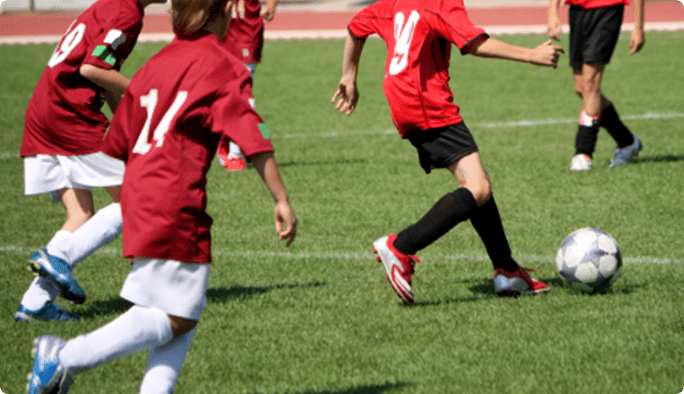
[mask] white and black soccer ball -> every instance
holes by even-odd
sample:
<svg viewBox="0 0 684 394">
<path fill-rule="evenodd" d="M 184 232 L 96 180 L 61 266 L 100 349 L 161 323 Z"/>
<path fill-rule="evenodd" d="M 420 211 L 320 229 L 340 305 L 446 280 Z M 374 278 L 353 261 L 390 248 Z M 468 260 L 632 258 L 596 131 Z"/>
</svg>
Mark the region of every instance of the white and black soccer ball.
<svg viewBox="0 0 684 394">
<path fill-rule="evenodd" d="M 610 235 L 603 231 L 589 227 L 576 230 L 567 236 L 562 242 L 556 257 L 556 262 L 558 271 L 563 280 L 572 287 L 584 292 L 593 293 L 605 290 L 621 275 L 622 259 L 618 244 Z"/>
</svg>

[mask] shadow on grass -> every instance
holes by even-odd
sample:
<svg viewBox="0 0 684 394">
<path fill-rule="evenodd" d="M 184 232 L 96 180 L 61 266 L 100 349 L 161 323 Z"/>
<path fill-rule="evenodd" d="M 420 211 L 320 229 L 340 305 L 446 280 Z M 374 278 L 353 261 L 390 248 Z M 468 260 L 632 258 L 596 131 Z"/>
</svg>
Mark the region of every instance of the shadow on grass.
<svg viewBox="0 0 684 394">
<path fill-rule="evenodd" d="M 400 390 L 410 385 L 407 383 L 399 382 L 397 383 L 393 383 L 377 384 L 358 386 L 346 389 L 334 390 L 312 391 L 307 391 L 285 392 L 285 394 L 358 394 L 379 394 L 389 392 L 396 390 Z"/>
<path fill-rule="evenodd" d="M 229 288 L 211 288 L 207 289 L 207 303 L 223 303 L 231 299 L 242 299 L 265 293 L 273 290 L 282 289 L 305 288 L 316 287 L 325 285 L 325 282 L 312 282 L 300 284 L 278 284 L 270 286 L 245 286 L 235 285 Z M 126 300 L 117 297 L 106 300 L 101 300 L 86 303 L 84 309 L 69 311 L 75 313 L 86 319 L 95 317 L 100 315 L 117 314 L 125 313 L 133 304 Z"/>
<path fill-rule="evenodd" d="M 630 160 L 630 163 L 634 163 L 663 162 L 673 162 L 684 161 L 684 155 L 653 155 L 655 156 L 635 157 Z"/>
<path fill-rule="evenodd" d="M 119 297 L 106 300 L 98 300 L 91 303 L 86 300 L 86 308 L 82 311 L 70 311 L 80 315 L 82 319 L 86 319 L 95 317 L 101 315 L 115 314 L 117 315 L 123 313 L 129 309 L 133 304 Z"/>
<path fill-rule="evenodd" d="M 282 289 L 307 288 L 323 286 L 327 284 L 324 282 L 313 281 L 313 282 L 298 284 L 279 284 L 267 286 L 248 286 L 234 285 L 229 288 L 222 287 L 216 288 L 211 288 L 207 289 L 207 299 L 208 303 L 223 303 L 232 299 L 243 299 L 252 297 L 256 295 L 263 294 L 273 290 Z"/>
</svg>

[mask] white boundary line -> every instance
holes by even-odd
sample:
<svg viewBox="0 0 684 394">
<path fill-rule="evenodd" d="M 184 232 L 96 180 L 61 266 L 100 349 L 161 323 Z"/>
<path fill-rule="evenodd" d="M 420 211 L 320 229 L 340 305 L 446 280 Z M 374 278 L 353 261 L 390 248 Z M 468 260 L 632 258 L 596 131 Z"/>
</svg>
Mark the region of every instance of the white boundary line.
<svg viewBox="0 0 684 394">
<path fill-rule="evenodd" d="M 255 251 L 233 252 L 217 249 L 211 254 L 215 257 L 225 257 L 238 259 L 245 258 L 257 258 L 299 260 L 315 259 L 320 260 L 329 260 L 352 261 L 364 260 L 375 261 L 375 255 L 371 253 L 298 253 Z M 489 257 L 485 254 L 469 253 L 449 255 L 436 254 L 432 255 L 428 253 L 420 257 L 428 261 L 461 261 L 465 260 L 482 261 L 489 261 Z M 622 261 L 626 264 L 650 264 L 657 265 L 684 264 L 684 258 L 642 256 L 638 257 L 625 257 Z M 540 255 L 519 255 L 514 258 L 523 263 L 544 263 L 555 264 L 555 255 L 544 256 Z M 35 248 L 24 246 L 13 246 L 0 246 L 0 253 L 7 253 L 17 255 L 29 255 L 39 248 Z M 115 256 L 121 256 L 121 249 L 110 247 L 99 248 L 96 253 Z"/>
<path fill-rule="evenodd" d="M 495 122 L 479 124 L 475 127 L 490 128 L 528 127 L 560 124 L 570 124 L 578 122 L 576 118 L 570 119 L 525 120 L 508 122 Z M 285 139 L 308 138 L 331 138 L 341 136 L 353 135 L 356 136 L 362 135 L 393 134 L 397 132 L 394 128 L 381 131 L 355 132 L 326 132 L 318 134 L 290 134 L 271 137 L 274 139 Z M 648 112 L 642 115 L 627 115 L 621 116 L 622 119 L 627 120 L 679 119 L 684 117 L 684 113 L 660 113 Z M 0 152 L 0 160 L 16 159 L 20 157 L 18 153 Z"/>
<path fill-rule="evenodd" d="M 265 40 L 306 40 L 329 39 L 342 39 L 346 37 L 347 33 L 345 29 L 333 29 L 329 30 L 297 30 L 265 31 Z M 505 26 L 481 26 L 487 33 L 494 36 L 507 35 L 525 35 L 546 34 L 547 30 L 546 25 L 507 25 Z M 8 36 L 0 37 L 0 45 L 21 45 L 56 44 L 61 39 L 61 35 L 29 35 L 25 36 Z M 645 28 L 646 32 L 671 32 L 684 30 L 684 22 L 647 22 Z M 139 38 L 139 42 L 151 43 L 156 42 L 170 42 L 174 35 L 170 33 L 142 33 Z M 625 32 L 632 31 L 634 26 L 631 22 L 622 25 L 621 31 Z M 567 34 L 570 29 L 564 25 L 562 33 Z"/>
</svg>

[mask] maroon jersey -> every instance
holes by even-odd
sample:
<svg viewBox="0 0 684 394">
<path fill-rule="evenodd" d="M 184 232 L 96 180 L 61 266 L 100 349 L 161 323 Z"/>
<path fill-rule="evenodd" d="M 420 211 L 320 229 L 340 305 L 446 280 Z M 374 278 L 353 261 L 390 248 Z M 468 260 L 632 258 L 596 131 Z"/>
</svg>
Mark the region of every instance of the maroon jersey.
<svg viewBox="0 0 684 394">
<path fill-rule="evenodd" d="M 230 20 L 228 30 L 223 40 L 223 42 L 232 54 L 239 58 L 244 63 L 260 63 L 264 39 L 264 23 L 263 19 L 260 15 L 261 6 L 259 0 L 244 0 L 245 7 L 244 12 L 238 12 L 235 17 Z"/>
<path fill-rule="evenodd" d="M 469 53 L 473 45 L 489 37 L 484 30 L 473 25 L 467 15 L 462 0 L 380 0 L 359 12 L 350 23 L 347 30 L 355 37 L 363 40 L 373 33 L 378 34 L 387 44 L 387 58 L 383 88 L 389 104 L 393 121 L 402 137 L 409 131 L 415 129 L 432 129 L 462 122 L 458 106 L 453 103 L 453 95 L 448 84 L 449 78 L 448 70 L 452 43 L 456 45 L 463 54 Z"/>
<path fill-rule="evenodd" d="M 123 242 L 124 256 L 169 259 L 185 262 L 210 263 L 210 229 L 213 220 L 207 213 L 206 176 L 217 148 L 219 137 L 223 135 L 239 145 L 246 157 L 273 150 L 263 121 L 250 104 L 252 98 L 250 74 L 245 65 L 229 53 L 214 34 L 202 31 L 188 37 L 176 38 L 148 61 L 135 75 L 116 112 L 102 147 L 104 154 L 123 160 L 126 164 L 122 187 Z"/>
<path fill-rule="evenodd" d="M 631 0 L 566 0 L 565 3 L 568 4 L 578 6 L 585 9 L 592 9 L 597 8 L 608 7 L 616 5 L 629 5 Z"/>
<path fill-rule="evenodd" d="M 20 153 L 22 157 L 39 154 L 78 155 L 94 153 L 98 151 L 109 123 L 108 119 L 101 111 L 104 89 L 82 77 L 79 71 L 80 65 L 89 64 L 106 69 L 120 70 L 122 64 L 134 47 L 142 27 L 143 7 L 135 0 L 98 0 L 73 22 L 57 46 L 31 98 L 26 111 L 23 139 Z"/>
</svg>

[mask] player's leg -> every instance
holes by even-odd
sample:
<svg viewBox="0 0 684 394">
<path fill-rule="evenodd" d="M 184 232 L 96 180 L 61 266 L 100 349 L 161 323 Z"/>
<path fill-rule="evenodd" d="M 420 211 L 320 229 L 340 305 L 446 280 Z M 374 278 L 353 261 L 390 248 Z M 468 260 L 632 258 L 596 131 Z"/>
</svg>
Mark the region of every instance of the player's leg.
<svg viewBox="0 0 684 394">
<path fill-rule="evenodd" d="M 162 359 L 172 357 L 167 353 L 173 350 L 180 350 L 186 353 L 193 335 L 195 328 L 206 305 L 206 289 L 209 273 L 209 264 L 192 264 L 166 260 L 136 258 L 131 272 L 125 282 L 121 292 L 121 297 L 134 303 L 134 306 L 111 322 L 94 331 L 57 345 L 58 357 L 52 362 L 60 367 L 50 369 L 66 375 L 71 376 L 93 368 L 103 363 L 145 350 L 153 349 L 152 377 L 174 376 L 173 372 L 154 369 Z M 34 365 L 32 376 L 41 376 L 42 354 L 38 352 Z M 38 383 L 52 381 L 51 376 L 47 376 Z M 184 338 L 175 343 L 180 338 Z"/>
<path fill-rule="evenodd" d="M 77 229 L 92 216 L 93 208 L 92 194 L 89 190 L 69 188 L 64 188 L 55 192 L 65 209 L 66 219 L 62 227 L 53 237 L 44 249 L 36 252 L 31 256 L 29 266 L 37 276 L 23 295 L 15 317 L 15 321 L 24 322 L 35 320 L 77 320 L 79 317 L 65 311 L 53 302 L 61 292 L 74 302 L 81 303 L 85 300 L 85 294 L 78 284 L 71 276 L 71 268 L 67 263 L 64 255 L 61 251 L 61 245 L 69 242 L 72 236 L 72 232 Z"/>
<path fill-rule="evenodd" d="M 182 366 L 195 334 L 197 330 L 196 326 L 195 328 L 184 334 L 175 338 L 166 344 L 150 349 L 146 371 L 144 375 L 140 390 L 140 394 L 144 394 L 173 393 L 174 388 Z"/>
<path fill-rule="evenodd" d="M 610 167 L 612 168 L 627 163 L 643 149 L 642 141 L 635 135 L 622 123 L 621 119 L 613 105 L 605 96 L 602 96 L 602 109 L 600 121 L 600 125 L 606 129 L 615 141 L 617 145 L 615 149 L 614 154 Z"/>
<path fill-rule="evenodd" d="M 592 159 L 597 140 L 599 127 L 602 102 L 600 90 L 601 81 L 605 65 L 598 63 L 586 63 L 581 66 L 573 69 L 575 88 L 576 93 L 582 98 L 583 106 L 579 114 L 578 127 L 575 143 L 575 155 L 571 162 L 571 170 L 587 170 L 593 167 Z"/>
<path fill-rule="evenodd" d="M 467 219 L 477 207 L 478 202 L 484 202 L 489 196 L 489 183 L 481 167 L 470 168 L 466 165 L 460 166 L 461 177 L 469 181 L 469 186 L 475 193 L 468 188 L 461 187 L 441 197 L 420 220 L 398 233 L 384 236 L 374 242 L 373 247 L 385 269 L 390 284 L 400 298 L 407 304 L 413 303 L 414 298 L 411 285 L 411 276 L 415 262 L 419 261 L 413 254 L 431 244 L 459 223 Z M 428 173 L 434 168 L 444 168 L 455 169 L 457 163 L 479 162 L 476 145 L 466 125 L 462 122 L 453 126 L 430 130 L 417 130 L 409 133 L 408 138 L 418 151 L 421 166 Z"/>
</svg>

